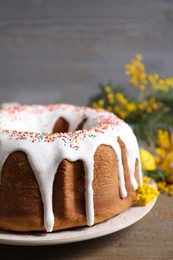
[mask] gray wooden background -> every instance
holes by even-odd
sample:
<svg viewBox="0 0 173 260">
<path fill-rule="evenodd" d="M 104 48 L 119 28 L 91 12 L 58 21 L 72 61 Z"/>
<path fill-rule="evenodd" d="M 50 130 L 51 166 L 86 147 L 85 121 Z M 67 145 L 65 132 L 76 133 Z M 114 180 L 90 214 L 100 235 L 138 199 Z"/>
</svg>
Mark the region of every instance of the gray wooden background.
<svg viewBox="0 0 173 260">
<path fill-rule="evenodd" d="M 80 105 L 86 105 L 90 97 L 95 94 L 98 90 L 97 84 L 111 81 L 127 86 L 127 79 L 124 75 L 124 64 L 134 57 L 135 54 L 141 53 L 148 72 L 155 72 L 160 73 L 162 77 L 173 76 L 173 0 L 167 0 L 57 0 L 0 0 L 0 102 L 9 102 L 16 101 L 24 104 L 41 103 L 50 103 L 65 102 Z"/>
</svg>

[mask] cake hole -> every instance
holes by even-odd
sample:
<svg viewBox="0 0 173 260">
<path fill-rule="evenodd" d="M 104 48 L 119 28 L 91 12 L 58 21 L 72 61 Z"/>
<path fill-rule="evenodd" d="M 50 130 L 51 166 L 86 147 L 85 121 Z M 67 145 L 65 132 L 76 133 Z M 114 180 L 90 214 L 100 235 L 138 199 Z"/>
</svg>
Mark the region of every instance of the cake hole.
<svg viewBox="0 0 173 260">
<path fill-rule="evenodd" d="M 76 129 L 76 132 L 78 130 L 82 130 L 85 123 L 86 123 L 87 119 L 88 118 L 84 118 L 79 124 Z"/>
<path fill-rule="evenodd" d="M 52 132 L 55 133 L 59 133 L 68 132 L 69 128 L 69 124 L 64 118 L 60 117 L 56 122 L 55 124 Z"/>
<path fill-rule="evenodd" d="M 61 133 L 68 132 L 69 130 L 69 124 L 64 118 L 60 117 L 56 122 L 53 129 L 52 133 Z M 78 125 L 76 129 L 75 130 L 75 131 L 80 130 L 82 130 L 85 123 L 86 123 L 87 119 L 88 118 L 84 118 Z"/>
</svg>

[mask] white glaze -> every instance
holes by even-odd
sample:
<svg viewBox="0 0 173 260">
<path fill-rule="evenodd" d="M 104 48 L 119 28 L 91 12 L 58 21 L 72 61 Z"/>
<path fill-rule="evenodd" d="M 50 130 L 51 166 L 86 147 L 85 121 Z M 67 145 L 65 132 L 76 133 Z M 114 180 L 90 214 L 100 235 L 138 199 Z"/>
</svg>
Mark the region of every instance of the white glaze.
<svg viewBox="0 0 173 260">
<path fill-rule="evenodd" d="M 128 125 L 111 113 L 102 110 L 98 112 L 94 109 L 61 104 L 60 105 L 40 106 L 32 106 L 20 107 L 9 110 L 0 110 L 0 172 L 9 154 L 15 151 L 24 151 L 27 155 L 31 166 L 34 172 L 39 185 L 40 190 L 44 207 L 44 221 L 45 229 L 49 232 L 53 231 L 54 219 L 52 204 L 52 192 L 53 183 L 58 166 L 63 159 L 67 159 L 70 161 L 82 160 L 84 165 L 85 173 L 85 190 L 86 210 L 87 224 L 90 226 L 94 224 L 94 208 L 92 182 L 94 177 L 93 175 L 94 155 L 96 150 L 101 144 L 110 145 L 114 150 L 117 157 L 120 190 L 120 194 L 123 199 L 127 196 L 127 192 L 125 188 L 123 167 L 122 163 L 121 150 L 117 139 L 119 136 L 126 146 L 129 171 L 131 181 L 133 189 L 136 190 L 138 185 L 134 176 L 136 159 L 138 161 L 139 169 L 139 175 L 140 183 L 142 183 L 142 177 L 140 159 L 138 146 L 136 138 L 131 129 Z M 69 122 L 69 133 L 57 134 L 50 134 L 56 122 L 59 117 L 62 117 Z M 84 126 L 84 130 L 74 131 L 83 118 L 88 118 Z"/>
</svg>

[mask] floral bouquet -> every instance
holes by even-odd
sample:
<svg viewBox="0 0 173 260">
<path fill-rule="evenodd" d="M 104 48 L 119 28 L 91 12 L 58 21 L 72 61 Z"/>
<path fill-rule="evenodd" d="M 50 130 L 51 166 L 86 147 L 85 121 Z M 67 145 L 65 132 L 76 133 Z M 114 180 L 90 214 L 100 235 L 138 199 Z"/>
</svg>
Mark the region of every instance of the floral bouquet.
<svg viewBox="0 0 173 260">
<path fill-rule="evenodd" d="M 144 176 L 152 178 L 156 181 L 159 190 L 165 192 L 170 195 L 173 195 L 173 117 L 173 77 L 163 79 L 157 74 L 147 74 L 144 64 L 143 64 L 141 55 L 136 55 L 136 57 L 130 61 L 130 63 L 125 65 L 125 75 L 127 75 L 130 83 L 136 90 L 136 95 L 132 95 L 121 86 L 110 83 L 103 85 L 99 85 L 100 91 L 97 95 L 91 98 L 89 105 L 97 109 L 102 109 L 102 108 L 114 113 L 130 125 L 138 139 L 140 146 L 140 152 L 142 165 Z"/>
</svg>

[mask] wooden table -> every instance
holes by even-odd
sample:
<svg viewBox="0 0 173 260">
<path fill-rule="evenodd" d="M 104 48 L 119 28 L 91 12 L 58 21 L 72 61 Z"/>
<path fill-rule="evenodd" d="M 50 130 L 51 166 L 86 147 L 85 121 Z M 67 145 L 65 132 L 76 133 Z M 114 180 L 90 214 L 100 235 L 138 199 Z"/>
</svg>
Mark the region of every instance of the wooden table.
<svg viewBox="0 0 173 260">
<path fill-rule="evenodd" d="M 125 260 L 138 259 L 142 260 L 145 259 L 149 260 L 152 259 L 162 259 L 164 260 L 173 259 L 173 198 L 166 195 L 160 195 L 153 209 L 143 218 L 131 226 L 115 233 L 91 240 L 67 244 L 47 246 L 20 246 L 0 245 L 0 259 L 33 259 L 50 259 L 65 259 L 75 260 L 79 259 L 86 260 L 90 259 L 97 260 L 105 259 L 103 260 L 121 259 Z"/>
</svg>

